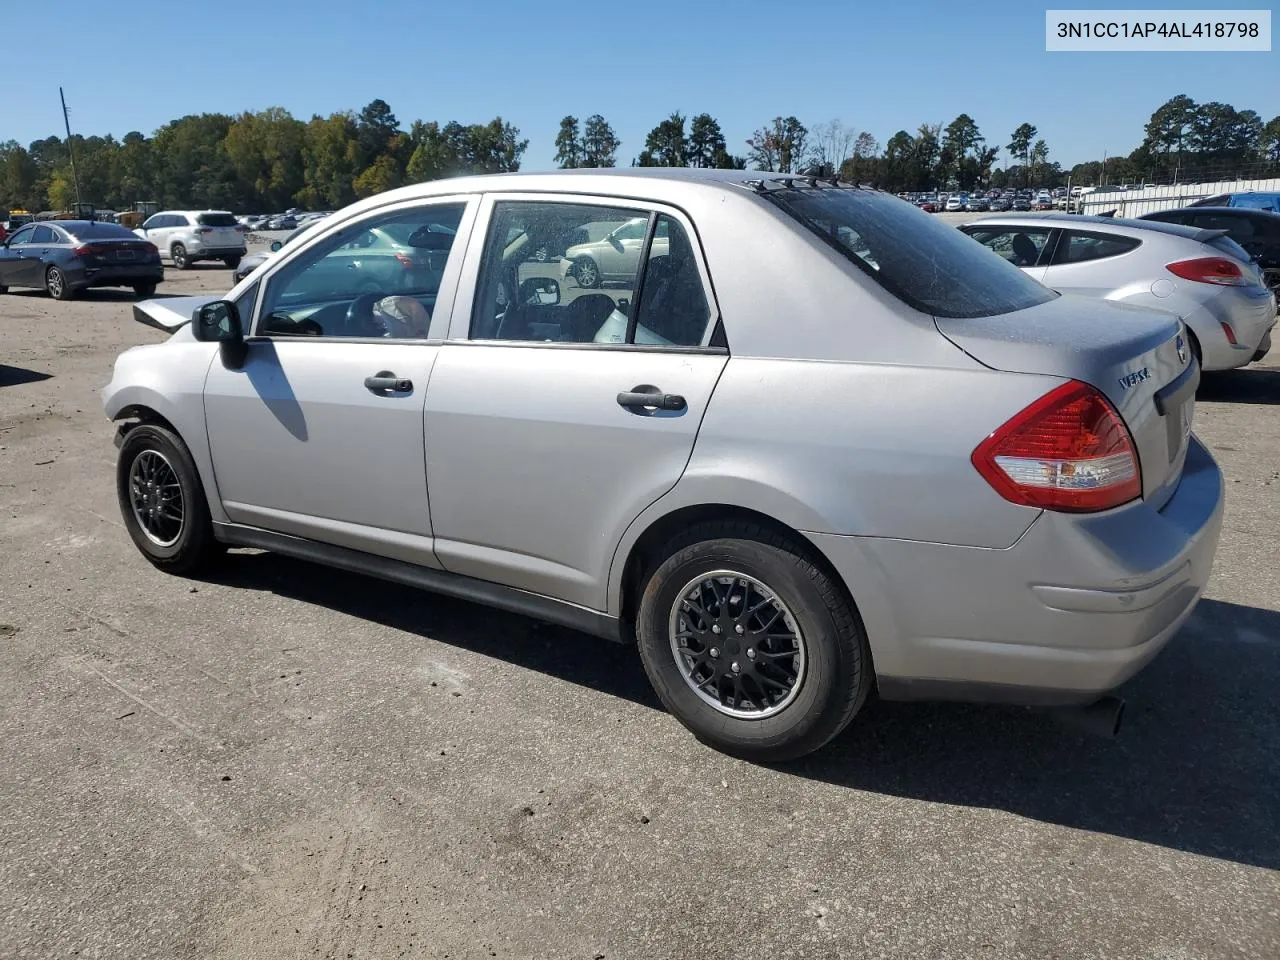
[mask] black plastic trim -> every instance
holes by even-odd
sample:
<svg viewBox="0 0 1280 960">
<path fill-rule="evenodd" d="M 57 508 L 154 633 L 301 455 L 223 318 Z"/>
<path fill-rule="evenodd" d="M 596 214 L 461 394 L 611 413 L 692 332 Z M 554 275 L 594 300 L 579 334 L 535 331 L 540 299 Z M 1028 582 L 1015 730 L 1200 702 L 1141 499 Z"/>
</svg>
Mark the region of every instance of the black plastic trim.
<svg viewBox="0 0 1280 960">
<path fill-rule="evenodd" d="M 1193 355 L 1187 368 L 1176 378 L 1154 394 L 1154 404 L 1159 414 L 1165 416 L 1169 411 L 1178 409 L 1197 390 L 1200 380 L 1200 368 Z"/>
<path fill-rule="evenodd" d="M 215 539 L 233 546 L 256 548 L 498 608 L 621 643 L 625 642 L 618 619 L 597 611 L 541 595 L 449 572 L 307 539 L 237 524 L 213 523 Z"/>
</svg>

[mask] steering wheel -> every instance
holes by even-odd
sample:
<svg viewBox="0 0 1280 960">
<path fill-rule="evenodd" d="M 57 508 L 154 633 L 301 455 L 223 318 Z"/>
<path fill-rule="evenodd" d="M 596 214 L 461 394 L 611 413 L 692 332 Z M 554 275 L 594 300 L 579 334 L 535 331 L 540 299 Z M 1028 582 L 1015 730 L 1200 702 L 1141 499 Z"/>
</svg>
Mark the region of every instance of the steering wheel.
<svg viewBox="0 0 1280 960">
<path fill-rule="evenodd" d="M 384 337 L 388 335 L 387 329 L 373 318 L 373 305 L 385 298 L 382 292 L 361 294 L 351 301 L 346 314 L 346 325 L 350 336 Z"/>
</svg>

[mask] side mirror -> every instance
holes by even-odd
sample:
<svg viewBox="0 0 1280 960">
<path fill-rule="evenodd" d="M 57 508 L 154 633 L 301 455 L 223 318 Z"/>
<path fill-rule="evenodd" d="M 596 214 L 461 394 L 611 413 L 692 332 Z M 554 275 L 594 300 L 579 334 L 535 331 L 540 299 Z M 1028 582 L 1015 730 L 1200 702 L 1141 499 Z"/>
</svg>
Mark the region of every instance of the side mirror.
<svg viewBox="0 0 1280 960">
<path fill-rule="evenodd" d="M 248 354 L 238 309 L 232 301 L 218 300 L 204 305 L 197 310 L 193 319 L 193 335 L 198 341 L 219 343 L 224 364 L 230 369 L 239 369 L 243 365 Z"/>
<path fill-rule="evenodd" d="M 219 300 L 201 306 L 196 312 L 193 325 L 193 334 L 197 340 L 207 342 L 243 341 L 243 332 L 237 306 L 231 301 Z"/>
<path fill-rule="evenodd" d="M 521 282 L 518 295 L 520 302 L 528 304 L 555 305 L 561 303 L 561 295 L 559 283 L 555 279 L 542 277 L 531 277 Z"/>
<path fill-rule="evenodd" d="M 271 252 L 277 252 L 282 249 L 283 245 L 281 241 L 275 240 L 270 244 L 269 248 Z"/>
</svg>

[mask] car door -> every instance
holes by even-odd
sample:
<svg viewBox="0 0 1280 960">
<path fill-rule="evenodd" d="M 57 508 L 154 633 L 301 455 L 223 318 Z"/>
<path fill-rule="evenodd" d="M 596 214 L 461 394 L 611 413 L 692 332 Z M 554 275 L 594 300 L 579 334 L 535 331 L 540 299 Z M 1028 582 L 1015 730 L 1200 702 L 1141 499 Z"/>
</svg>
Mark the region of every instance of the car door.
<svg viewBox="0 0 1280 960">
<path fill-rule="evenodd" d="M 598 610 L 604 609 L 609 564 L 624 530 L 643 510 L 675 485 L 688 461 L 702 416 L 728 356 L 726 347 L 711 345 L 717 317 L 701 253 L 687 239 L 696 235 L 685 216 L 669 208 L 575 196 L 509 195 L 486 198 L 467 258 L 448 340 L 441 347 L 427 395 L 425 416 L 428 474 L 437 555 L 444 569 L 547 595 Z M 666 255 L 646 254 L 643 286 L 636 292 L 637 277 L 607 291 L 562 289 L 560 302 L 547 302 L 546 289 L 535 276 L 521 280 L 522 244 L 512 241 L 513 226 L 536 238 L 568 236 L 606 221 L 652 216 L 672 236 Z"/>
<path fill-rule="evenodd" d="M 169 253 L 167 241 L 167 226 L 170 221 L 169 215 L 157 214 L 149 218 L 140 228 L 145 238 L 158 248 L 162 257 L 167 257 Z"/>
<path fill-rule="evenodd" d="M 1125 257 L 1141 246 L 1141 240 L 1104 231 L 1067 229 L 1062 231 L 1051 253 L 1050 262 L 1041 279 L 1048 286 L 1060 292 L 1098 298 L 1102 298 L 1142 278 L 1141 272 L 1136 274 Z"/>
<path fill-rule="evenodd" d="M 980 222 L 962 227 L 963 231 L 1015 265 L 1037 280 L 1043 280 L 1046 265 L 1052 245 L 1054 230 L 1047 227 L 1011 224 L 984 224 Z"/>
<path fill-rule="evenodd" d="M 31 284 L 28 278 L 32 273 L 29 257 L 29 245 L 36 228 L 34 225 L 27 225 L 14 232 L 4 247 L 0 249 L 0 286 L 27 286 Z"/>
<path fill-rule="evenodd" d="M 429 337 L 442 338 L 448 328 L 449 310 L 476 201 L 456 197 L 386 206 L 320 237 L 269 266 L 260 282 L 245 362 L 236 368 L 214 359 L 205 384 L 206 422 L 219 497 L 230 521 L 431 566 L 438 566 L 431 548 L 432 526 L 426 485 L 423 417 L 425 391 L 439 347 Z M 334 256 L 356 234 L 380 223 L 449 223 L 459 236 L 439 283 L 415 288 L 365 291 L 358 275 L 346 290 L 317 289 L 308 282 L 308 272 L 326 257 Z"/>
</svg>

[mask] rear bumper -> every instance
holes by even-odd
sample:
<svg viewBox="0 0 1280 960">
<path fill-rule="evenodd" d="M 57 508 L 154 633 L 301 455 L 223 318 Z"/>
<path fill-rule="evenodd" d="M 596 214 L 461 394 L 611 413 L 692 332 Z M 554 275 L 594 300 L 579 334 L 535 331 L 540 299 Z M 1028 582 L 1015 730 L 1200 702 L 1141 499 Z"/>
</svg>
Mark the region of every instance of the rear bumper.
<svg viewBox="0 0 1280 960">
<path fill-rule="evenodd" d="M 219 247 L 193 246 L 187 248 L 188 259 L 218 258 L 236 256 L 243 257 L 247 250 L 246 246 Z"/>
<path fill-rule="evenodd" d="M 1221 370 L 1239 367 L 1251 362 L 1276 322 L 1276 298 L 1268 291 L 1266 295 L 1249 295 L 1240 288 L 1224 289 L 1219 295 L 1201 304 L 1183 319 L 1196 333 L 1202 349 L 1202 367 L 1206 370 Z M 1223 323 L 1230 327 L 1237 343 L 1231 344 L 1223 329 Z"/>
<path fill-rule="evenodd" d="M 905 541 L 809 534 L 849 584 L 867 629 L 882 694 L 887 697 L 964 699 L 1036 704 L 1088 702 L 1124 682 L 1157 654 L 1189 616 L 1207 583 L 1221 529 L 1224 482 L 1210 453 L 1193 436 L 1178 489 L 1159 511 L 1142 502 L 1097 515 L 1041 514 L 1017 543 L 1007 549 L 986 549 Z"/>
<path fill-rule="evenodd" d="M 87 267 L 68 279 L 72 288 L 84 288 L 104 286 L 125 286 L 141 283 L 157 283 L 163 280 L 163 267 L 160 263 L 122 266 L 112 266 L 95 269 Z"/>
</svg>

